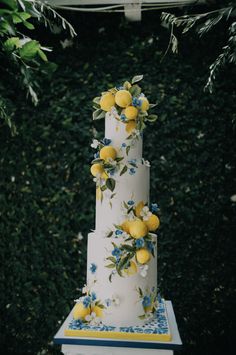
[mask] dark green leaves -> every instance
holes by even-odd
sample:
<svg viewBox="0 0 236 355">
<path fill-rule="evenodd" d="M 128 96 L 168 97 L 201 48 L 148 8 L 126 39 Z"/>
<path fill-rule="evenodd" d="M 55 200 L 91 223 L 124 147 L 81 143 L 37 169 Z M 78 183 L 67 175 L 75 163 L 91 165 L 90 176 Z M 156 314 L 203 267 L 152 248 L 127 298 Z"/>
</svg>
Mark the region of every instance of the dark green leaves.
<svg viewBox="0 0 236 355">
<path fill-rule="evenodd" d="M 108 178 L 106 181 L 106 187 L 113 192 L 115 188 L 116 183 L 114 179 L 112 178 Z"/>
<path fill-rule="evenodd" d="M 128 169 L 126 165 L 122 168 L 122 169 L 120 173 L 120 177 L 121 176 L 126 173 Z"/>
</svg>

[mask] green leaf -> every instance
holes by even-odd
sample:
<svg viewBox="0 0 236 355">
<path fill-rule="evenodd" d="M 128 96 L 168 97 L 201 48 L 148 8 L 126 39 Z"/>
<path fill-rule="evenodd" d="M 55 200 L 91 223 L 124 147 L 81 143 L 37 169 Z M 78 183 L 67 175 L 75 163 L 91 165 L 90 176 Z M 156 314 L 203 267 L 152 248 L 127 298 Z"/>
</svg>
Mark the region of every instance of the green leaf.
<svg viewBox="0 0 236 355">
<path fill-rule="evenodd" d="M 47 57 L 44 52 L 40 49 L 38 50 L 38 54 L 43 61 L 47 62 L 48 61 Z"/>
<path fill-rule="evenodd" d="M 131 83 L 134 84 L 142 80 L 143 79 L 143 75 L 136 75 L 138 76 L 134 76 L 132 79 Z"/>
<path fill-rule="evenodd" d="M 142 298 L 143 297 L 143 293 L 140 287 L 138 288 L 139 294 Z"/>
<path fill-rule="evenodd" d="M 104 118 L 105 118 L 105 111 L 101 110 L 102 109 L 98 109 L 94 111 L 93 114 L 93 120 L 98 120 Z"/>
<path fill-rule="evenodd" d="M 125 165 L 122 170 L 121 169 L 120 176 L 121 176 L 126 173 L 128 169 L 126 165 Z"/>
<path fill-rule="evenodd" d="M 149 115 L 146 117 L 146 121 L 147 120 L 151 122 L 155 122 L 157 120 L 158 116 L 153 114 Z"/>
<path fill-rule="evenodd" d="M 12 16 L 13 23 L 16 24 L 23 22 L 23 23 L 26 22 L 27 19 L 31 18 L 31 15 L 29 13 L 25 12 L 15 12 L 17 13 L 13 13 Z"/>
<path fill-rule="evenodd" d="M 116 183 L 114 179 L 112 178 L 108 178 L 106 181 L 106 185 L 109 190 L 113 192 L 115 188 Z"/>
<path fill-rule="evenodd" d="M 103 159 L 97 158 L 98 159 L 94 159 L 91 163 L 93 164 L 98 163 L 102 163 L 103 161 Z"/>
<path fill-rule="evenodd" d="M 23 23 L 26 28 L 30 30 L 31 30 L 35 29 L 34 25 L 27 21 L 24 21 Z"/>
<path fill-rule="evenodd" d="M 145 313 L 144 315 L 140 315 L 139 318 L 142 320 L 146 318 L 146 317 Z"/>
<path fill-rule="evenodd" d="M 109 269 L 114 268 L 115 268 L 115 266 L 112 262 L 112 264 L 105 265 L 106 268 L 111 268 Z"/>
<path fill-rule="evenodd" d="M 113 231 L 109 232 L 106 236 L 106 238 L 108 238 L 112 237 L 113 233 Z M 107 259 L 109 259 L 108 257 Z"/>
<path fill-rule="evenodd" d="M 150 109 L 156 107 L 157 105 L 157 103 L 153 104 L 149 104 L 149 107 Z"/>
<path fill-rule="evenodd" d="M 10 37 L 12 38 L 8 38 L 3 44 L 3 47 L 5 51 L 10 52 L 12 52 L 15 48 L 19 48 L 20 46 L 20 41 L 19 37 Z"/>
<path fill-rule="evenodd" d="M 132 86 L 129 90 L 129 92 L 133 95 L 131 96 L 136 96 L 136 97 L 140 95 L 141 93 L 141 88 L 137 85 Z"/>
<path fill-rule="evenodd" d="M 130 83 L 127 81 L 126 80 L 123 84 L 123 86 L 125 90 L 129 90 L 130 86 Z"/>
<path fill-rule="evenodd" d="M 117 271 L 119 270 L 120 272 L 123 268 L 124 269 L 128 266 L 129 262 L 129 261 L 132 257 L 131 258 L 129 253 L 128 255 L 121 259 L 120 260 L 117 266 Z"/>
<path fill-rule="evenodd" d="M 113 263 L 115 264 L 116 262 L 116 258 L 112 256 L 108 257 L 107 256 L 107 260 L 109 260 Z"/>
<path fill-rule="evenodd" d="M 126 155 L 128 155 L 131 148 L 132 147 L 128 145 L 126 148 Z"/>
<path fill-rule="evenodd" d="M 108 186 L 104 185 L 100 187 L 101 191 L 104 191 L 108 188 L 106 187 Z"/>
<path fill-rule="evenodd" d="M 100 103 L 101 97 L 95 97 L 93 100 L 93 102 L 100 106 Z"/>
<path fill-rule="evenodd" d="M 127 244 L 125 244 L 120 247 L 120 248 L 125 250 L 129 252 L 134 252 L 135 250 L 135 248 Z"/>
<path fill-rule="evenodd" d="M 118 162 L 122 161 L 124 158 L 125 157 L 117 157 L 115 160 Z"/>
<path fill-rule="evenodd" d="M 29 61 L 35 58 L 37 54 L 39 49 L 40 49 L 40 45 L 38 41 L 34 40 L 31 40 L 27 42 L 20 48 L 19 53 L 22 59 L 28 61 Z"/>
</svg>

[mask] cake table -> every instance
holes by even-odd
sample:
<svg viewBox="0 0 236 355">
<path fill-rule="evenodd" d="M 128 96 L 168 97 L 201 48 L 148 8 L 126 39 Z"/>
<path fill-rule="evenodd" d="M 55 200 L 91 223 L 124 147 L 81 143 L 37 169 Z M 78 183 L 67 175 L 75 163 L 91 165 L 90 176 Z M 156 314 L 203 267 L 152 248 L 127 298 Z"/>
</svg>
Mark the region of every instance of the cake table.
<svg viewBox="0 0 236 355">
<path fill-rule="evenodd" d="M 181 350 L 182 344 L 177 325 L 171 301 L 165 301 L 170 330 L 172 336 L 170 341 L 152 341 L 120 339 L 116 339 L 89 337 L 74 337 L 65 335 L 65 329 L 67 329 L 73 317 L 71 311 L 67 318 L 55 336 L 54 341 L 55 344 L 60 344 L 62 353 L 66 355 L 117 355 L 121 355 L 125 354 L 130 355 L 172 355 L 174 350 Z"/>
</svg>

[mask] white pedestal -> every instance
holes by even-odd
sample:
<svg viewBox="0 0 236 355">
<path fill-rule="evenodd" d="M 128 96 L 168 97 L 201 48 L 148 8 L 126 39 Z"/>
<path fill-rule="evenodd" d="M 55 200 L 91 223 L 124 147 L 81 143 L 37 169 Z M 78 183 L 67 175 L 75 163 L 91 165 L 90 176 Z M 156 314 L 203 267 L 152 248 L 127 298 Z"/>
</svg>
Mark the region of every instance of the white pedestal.
<svg viewBox="0 0 236 355">
<path fill-rule="evenodd" d="M 178 330 L 176 321 L 171 301 L 166 301 L 167 312 L 172 339 L 168 342 L 146 341 L 128 340 L 121 340 L 103 339 L 80 337 L 70 337 L 64 335 L 64 330 L 67 328 L 72 316 L 71 312 L 57 333 L 54 338 L 54 343 L 63 345 L 62 346 L 61 350 L 64 355 L 173 355 L 173 351 L 181 348 L 182 344 Z"/>
</svg>

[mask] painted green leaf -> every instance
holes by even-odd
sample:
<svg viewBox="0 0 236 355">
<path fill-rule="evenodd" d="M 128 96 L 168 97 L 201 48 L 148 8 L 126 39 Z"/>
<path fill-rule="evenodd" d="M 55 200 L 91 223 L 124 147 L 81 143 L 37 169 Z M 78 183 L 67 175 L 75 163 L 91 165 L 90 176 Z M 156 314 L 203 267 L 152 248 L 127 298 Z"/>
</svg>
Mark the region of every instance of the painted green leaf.
<svg viewBox="0 0 236 355">
<path fill-rule="evenodd" d="M 109 177 L 106 181 L 106 185 L 109 190 L 114 191 L 116 183 L 114 179 L 110 178 Z"/>
<path fill-rule="evenodd" d="M 115 266 L 113 263 L 111 264 L 105 265 L 106 268 L 114 268 Z"/>
<path fill-rule="evenodd" d="M 128 169 L 126 165 L 125 165 L 122 170 L 121 169 L 120 176 L 121 176 L 126 173 Z"/>
</svg>

